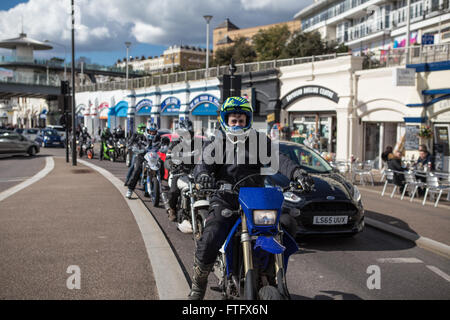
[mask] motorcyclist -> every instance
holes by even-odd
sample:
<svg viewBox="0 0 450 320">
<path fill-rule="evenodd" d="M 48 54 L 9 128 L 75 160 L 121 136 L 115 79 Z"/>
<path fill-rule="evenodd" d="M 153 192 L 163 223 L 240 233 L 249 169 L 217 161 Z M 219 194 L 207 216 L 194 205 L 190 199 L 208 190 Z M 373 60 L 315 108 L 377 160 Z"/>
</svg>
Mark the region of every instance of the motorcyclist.
<svg viewBox="0 0 450 320">
<path fill-rule="evenodd" d="M 133 133 L 133 134 L 129 140 L 127 145 L 127 149 L 131 150 L 133 146 L 137 146 L 138 148 L 141 143 L 146 143 L 146 139 L 145 134 L 146 124 L 144 123 L 140 123 L 142 124 L 139 124 L 135 133 Z M 136 157 L 137 156 L 133 153 L 131 160 L 131 162 L 126 178 L 124 185 L 127 186 L 132 174 Z"/>
<path fill-rule="evenodd" d="M 81 145 L 87 142 L 88 139 L 92 139 L 89 133 L 88 134 L 88 130 L 87 127 L 83 127 L 79 138 Z"/>
<path fill-rule="evenodd" d="M 116 138 L 117 140 L 121 139 L 125 139 L 125 132 L 122 128 L 121 125 L 119 125 L 116 130 Z"/>
<path fill-rule="evenodd" d="M 174 139 L 168 149 L 174 151 L 175 147 L 181 143 L 183 145 L 181 149 L 185 152 L 190 151 L 191 153 L 194 149 L 195 145 L 202 145 L 194 143 L 194 133 L 192 121 L 187 118 L 179 122 L 179 127 L 176 133 L 180 133 L 178 139 Z M 171 222 L 176 220 L 176 208 L 180 194 L 180 191 L 177 186 L 177 182 L 180 176 L 178 176 L 173 178 L 170 188 L 167 195 L 167 203 L 164 204 L 166 208 L 168 214 L 168 218 Z M 190 172 L 194 167 L 195 155 L 191 154 L 189 161 L 183 161 L 181 165 L 183 167 L 182 170 L 186 172 Z"/>
<path fill-rule="evenodd" d="M 138 146 L 147 149 L 145 150 L 149 150 L 152 148 L 159 148 L 159 146 L 161 141 L 161 137 L 158 133 L 158 129 L 155 123 L 148 121 L 145 131 L 144 138 L 140 140 Z M 144 159 L 144 153 L 141 153 L 136 156 L 134 167 L 131 178 L 128 183 L 128 190 L 125 196 L 130 199 L 133 192 L 140 177 L 142 170 L 142 166 Z"/>
<path fill-rule="evenodd" d="M 267 135 L 259 135 L 252 128 L 253 110 L 247 99 L 240 97 L 230 97 L 221 105 L 219 121 L 221 132 L 216 133 L 215 138 L 210 144 L 206 143 L 203 149 L 202 161 L 195 166 L 194 173 L 197 182 L 208 188 L 212 187 L 215 180 L 224 180 L 233 184 L 253 173 L 260 173 L 263 165 L 258 157 L 256 164 L 252 164 L 251 159 L 255 160 L 253 152 L 257 152 L 261 142 L 267 141 L 267 146 L 269 151 L 272 142 Z M 203 233 L 197 244 L 193 268 L 192 287 L 187 299 L 198 300 L 203 299 L 206 291 L 208 276 L 213 266 L 219 250 L 237 219 L 237 216 L 223 217 L 221 213 L 223 209 L 237 210 L 239 207 L 238 196 L 230 193 L 217 193 L 210 198 L 210 210 L 205 222 Z M 294 162 L 283 154 L 279 154 L 279 171 L 292 180 L 301 182 L 305 189 L 310 188 L 313 184 L 312 178 Z M 219 163 L 215 162 L 205 162 L 206 151 L 215 144 L 219 144 L 218 150 L 223 149 L 221 157 L 223 161 Z M 247 179 L 240 186 L 264 187 L 264 176 L 259 176 L 252 179 Z M 295 223 L 295 219 L 286 214 L 281 221 L 283 225 Z M 256 146 L 252 145 L 251 149 L 249 136 L 252 130 L 258 140 Z M 245 162 L 240 162 L 239 153 L 245 151 Z M 226 146 L 228 140 L 233 144 L 231 150 Z"/>
<path fill-rule="evenodd" d="M 102 132 L 101 135 L 101 145 L 100 147 L 99 158 L 101 162 L 103 159 L 103 154 L 105 146 L 107 142 L 112 136 L 111 132 L 109 128 L 110 127 L 105 127 Z"/>
</svg>

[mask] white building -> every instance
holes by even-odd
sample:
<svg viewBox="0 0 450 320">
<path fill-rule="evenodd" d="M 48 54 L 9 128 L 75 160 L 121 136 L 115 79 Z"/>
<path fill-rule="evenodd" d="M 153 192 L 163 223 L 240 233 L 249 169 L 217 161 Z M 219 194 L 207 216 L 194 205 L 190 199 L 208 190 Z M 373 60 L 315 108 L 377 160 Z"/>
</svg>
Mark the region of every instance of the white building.
<svg viewBox="0 0 450 320">
<path fill-rule="evenodd" d="M 351 49 L 354 54 L 359 55 L 363 52 L 372 51 L 378 56 L 383 53 L 379 50 L 400 48 L 406 46 L 407 20 L 407 0 L 322 0 L 316 2 L 297 13 L 294 18 L 302 21 L 302 31 L 308 32 L 313 31 L 318 31 L 326 41 L 335 41 L 339 44 L 343 43 Z M 450 15 L 449 0 L 411 0 L 410 9 L 410 45 L 417 44 L 422 44 L 422 35 L 428 35 L 433 39 L 434 44 L 439 44 L 450 41 Z M 432 44 L 429 37 L 426 44 Z"/>
</svg>

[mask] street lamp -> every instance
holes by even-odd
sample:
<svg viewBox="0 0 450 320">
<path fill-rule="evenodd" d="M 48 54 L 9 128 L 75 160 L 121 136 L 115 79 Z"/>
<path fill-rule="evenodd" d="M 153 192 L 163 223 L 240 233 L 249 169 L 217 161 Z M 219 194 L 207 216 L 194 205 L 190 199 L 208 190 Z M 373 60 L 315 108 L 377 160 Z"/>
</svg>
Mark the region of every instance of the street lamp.
<svg viewBox="0 0 450 320">
<path fill-rule="evenodd" d="M 209 23 L 213 16 L 209 15 L 205 15 L 203 16 L 207 23 L 206 32 L 207 33 L 206 38 L 206 70 L 205 77 L 207 78 L 209 75 L 208 71 L 209 65 Z"/>
<path fill-rule="evenodd" d="M 129 47 L 131 46 L 131 42 L 125 42 L 126 48 L 126 89 L 128 89 L 128 72 L 129 56 Z"/>
<path fill-rule="evenodd" d="M 67 53 L 66 46 L 62 44 L 52 41 L 48 40 L 44 40 L 44 42 L 49 43 L 51 43 L 63 47 L 64 51 L 64 81 L 68 80 L 67 79 L 67 75 L 66 62 L 66 57 Z"/>
</svg>

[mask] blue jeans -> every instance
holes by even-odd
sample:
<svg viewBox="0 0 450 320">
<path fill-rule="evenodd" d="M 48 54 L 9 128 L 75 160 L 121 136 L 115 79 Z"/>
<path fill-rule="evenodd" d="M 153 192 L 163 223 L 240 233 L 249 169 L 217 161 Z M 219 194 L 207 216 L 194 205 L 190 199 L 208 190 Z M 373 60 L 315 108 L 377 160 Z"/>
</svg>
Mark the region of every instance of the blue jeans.
<svg viewBox="0 0 450 320">
<path fill-rule="evenodd" d="M 126 177 L 126 181 L 124 181 L 128 183 L 131 177 L 134 167 L 134 166 L 136 155 L 133 153 L 131 161 L 131 165 L 130 166 Z"/>
</svg>

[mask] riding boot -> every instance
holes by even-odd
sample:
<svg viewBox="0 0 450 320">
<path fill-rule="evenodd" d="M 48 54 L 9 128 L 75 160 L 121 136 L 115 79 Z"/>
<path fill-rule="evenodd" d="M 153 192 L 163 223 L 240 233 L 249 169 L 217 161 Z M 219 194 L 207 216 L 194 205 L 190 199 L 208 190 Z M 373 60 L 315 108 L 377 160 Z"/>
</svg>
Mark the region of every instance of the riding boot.
<svg viewBox="0 0 450 320">
<path fill-rule="evenodd" d="M 174 221 L 175 221 L 177 217 L 176 218 L 175 210 L 171 208 L 170 207 L 167 211 L 168 213 L 168 217 L 169 221 L 173 222 Z"/>
<path fill-rule="evenodd" d="M 188 300 L 203 300 L 206 292 L 207 287 L 207 283 L 209 274 L 213 267 L 214 263 L 206 265 L 200 262 L 195 257 L 193 269 L 192 285 L 191 290 L 188 296 Z"/>
</svg>

